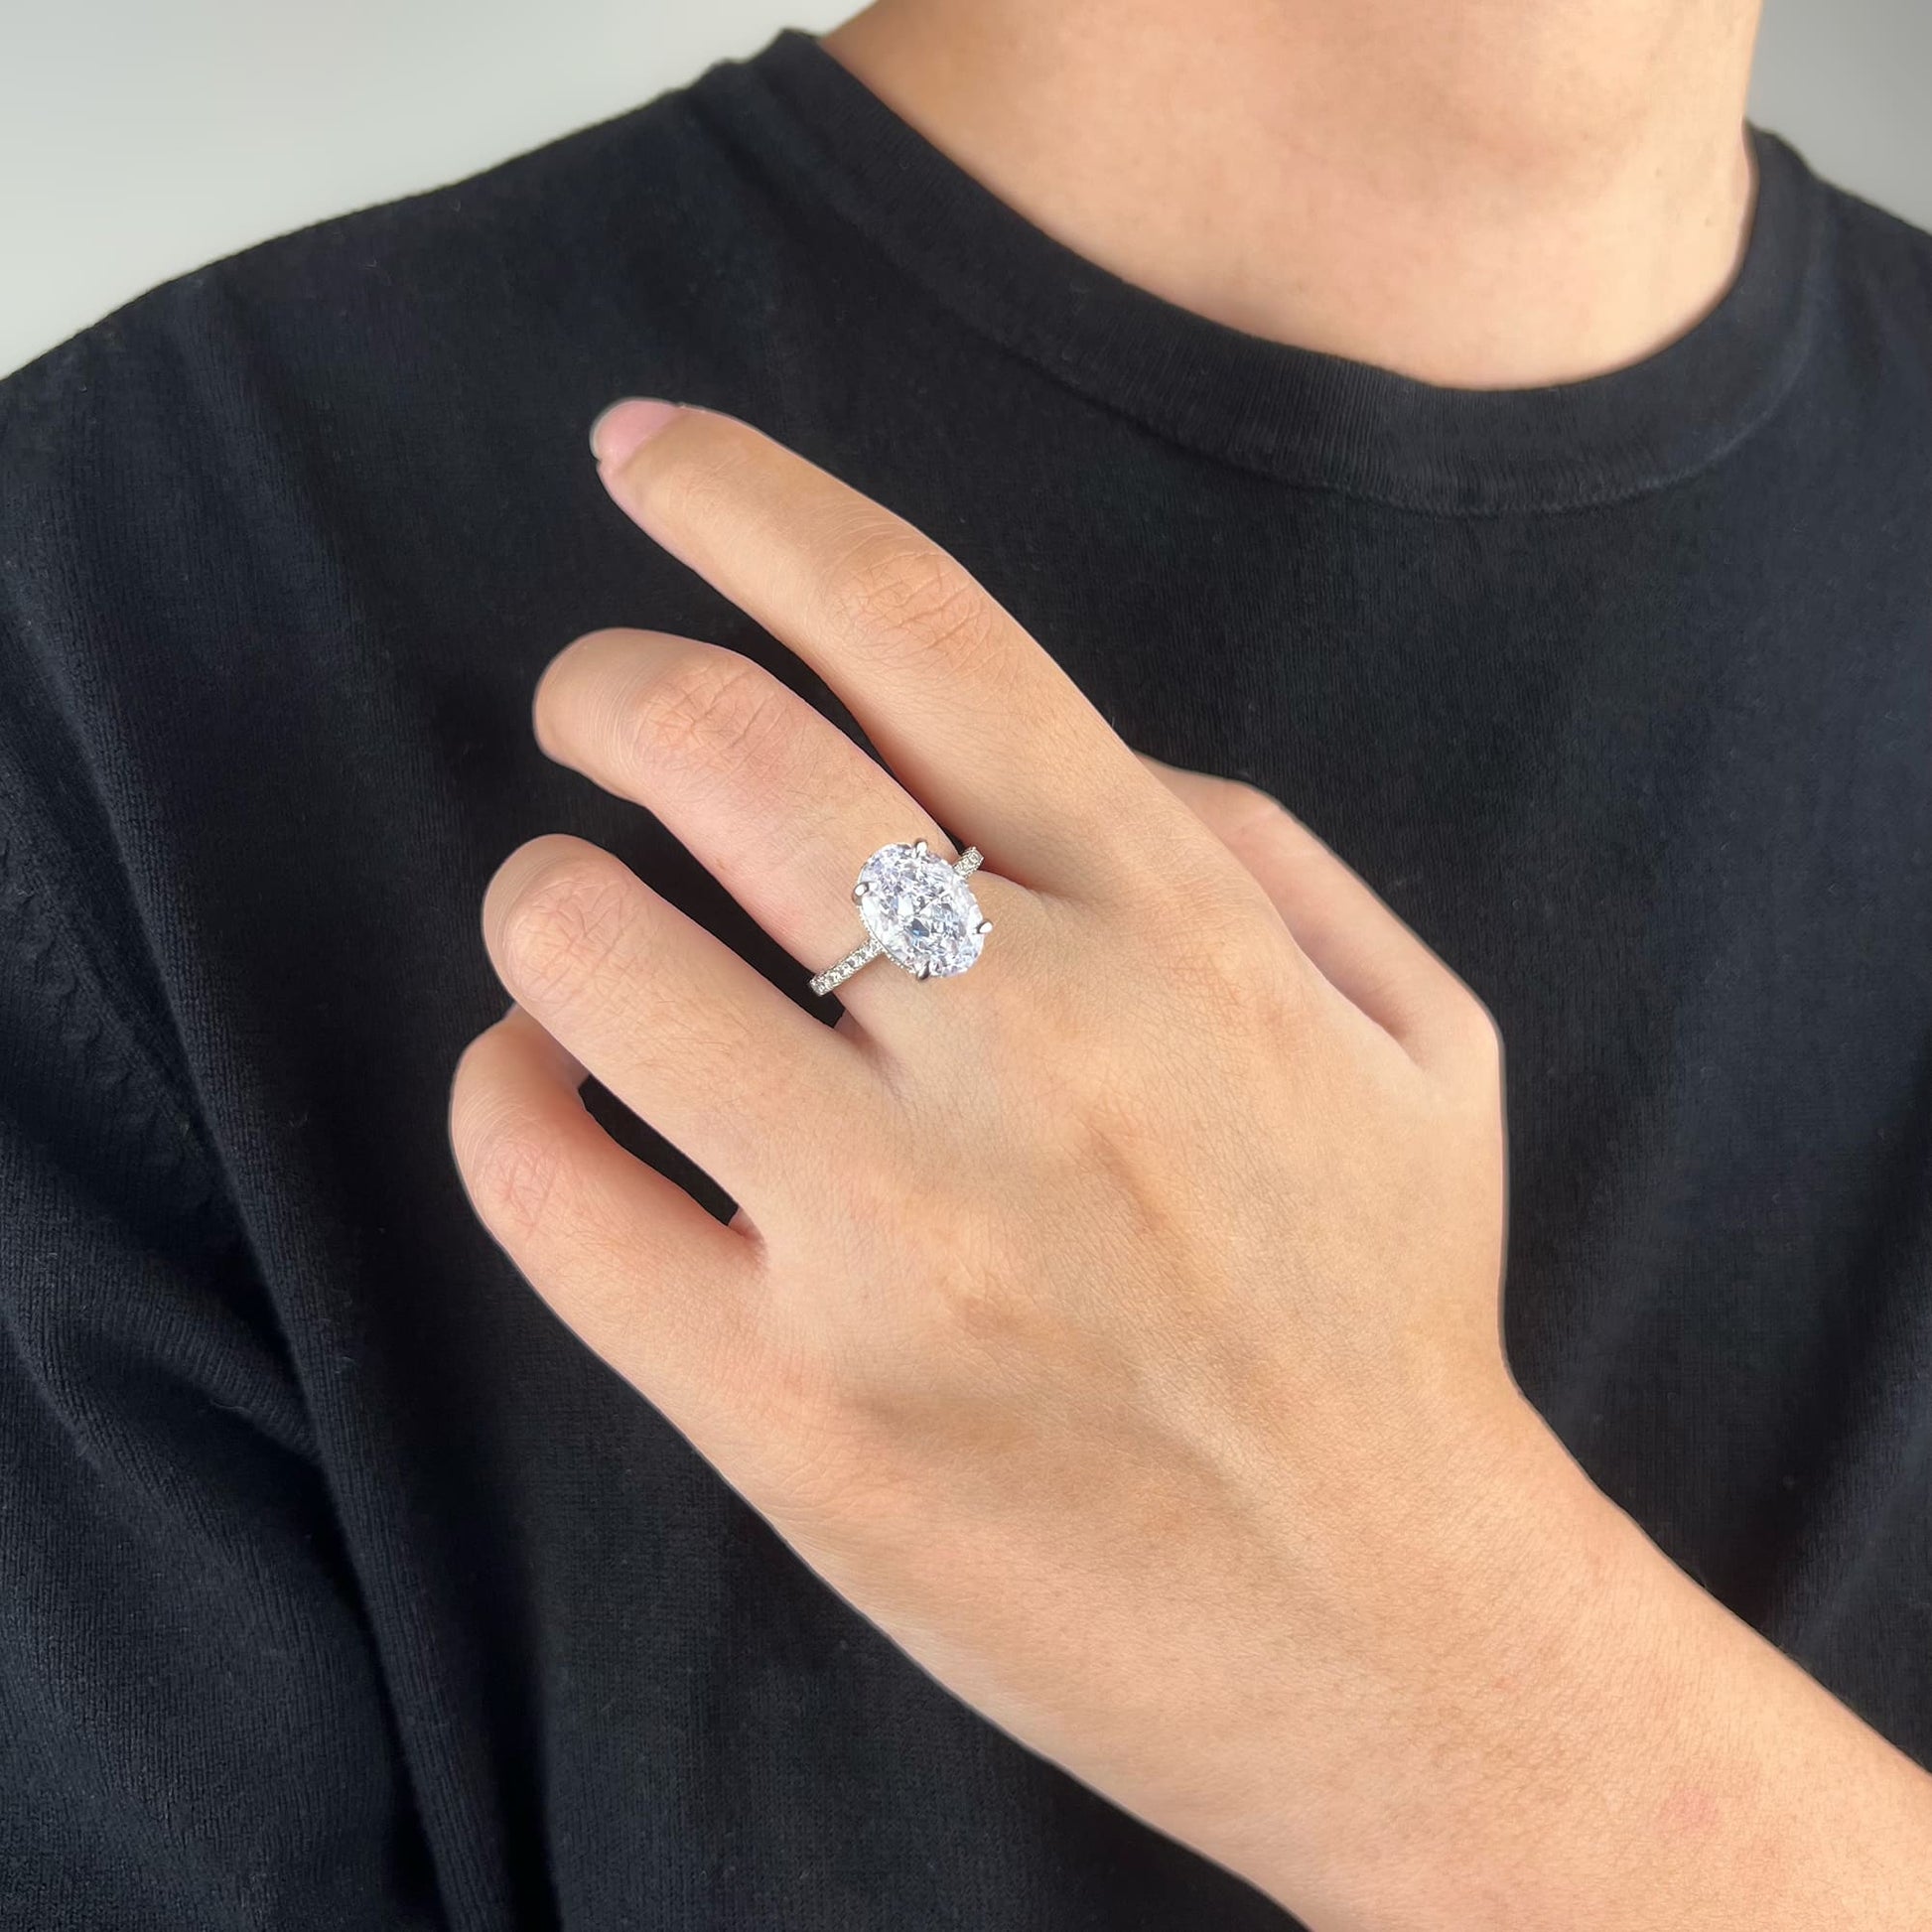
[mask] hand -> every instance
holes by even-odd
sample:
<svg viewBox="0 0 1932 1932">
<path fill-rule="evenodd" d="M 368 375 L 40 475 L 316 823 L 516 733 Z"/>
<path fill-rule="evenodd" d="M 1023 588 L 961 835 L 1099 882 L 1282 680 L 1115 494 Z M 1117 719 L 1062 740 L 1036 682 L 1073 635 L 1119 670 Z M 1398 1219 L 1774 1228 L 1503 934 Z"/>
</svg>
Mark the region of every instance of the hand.
<svg viewBox="0 0 1932 1932">
<path fill-rule="evenodd" d="M 1139 761 L 1043 651 L 961 569 L 913 530 L 735 420 L 687 410 L 607 474 L 621 504 L 826 677 L 903 782 L 763 670 L 712 644 L 635 630 L 583 637 L 548 667 L 534 705 L 543 749 L 657 815 L 808 968 L 856 943 L 852 880 L 873 849 L 957 827 L 987 854 L 974 888 L 995 931 L 970 974 L 919 984 L 886 961 L 849 981 L 836 1032 L 810 1017 L 600 849 L 558 836 L 515 852 L 489 887 L 483 920 L 492 961 L 521 1008 L 473 1046 L 456 1081 L 453 1133 L 477 1211 L 560 1315 L 667 1414 L 803 1558 L 968 1703 L 1159 1825 L 1234 1859 L 1257 1753 L 1331 1721 L 1384 1670 L 1379 1597 L 1391 1570 L 1427 1571 L 1474 1483 L 1523 1439 L 1498 1337 L 1504 1165 L 1495 1033 L 1477 1000 L 1335 859 L 1259 792 Z M 583 1066 L 667 1135 L 743 1204 L 729 1229 L 606 1138 L 575 1097 Z M 1269 1709 L 1272 1684 L 1292 1685 L 1303 1709 Z"/>
<path fill-rule="evenodd" d="M 668 1416 L 804 1560 L 969 1705 L 1137 1814 L 1245 1874 L 1317 1925 L 1472 1924 L 1519 1831 L 1536 1828 L 1535 1780 L 1573 1771 L 1550 1738 L 1526 1753 L 1513 1702 L 1550 1676 L 1620 1550 L 1603 1505 L 1513 1387 L 1499 1341 L 1505 1168 L 1496 1035 L 1478 1001 L 1332 855 L 1258 792 L 1138 759 L 1036 643 L 956 564 L 910 527 L 733 419 L 629 403 L 601 424 L 605 482 L 636 522 L 798 653 L 844 700 L 897 777 L 762 669 L 710 643 L 644 631 L 596 632 L 565 648 L 542 677 L 533 715 L 545 751 L 658 816 L 808 970 L 836 961 L 861 934 L 850 889 L 875 848 L 958 829 L 987 859 L 973 886 L 994 930 L 970 973 L 921 983 L 883 961 L 848 982 L 839 1026 L 824 1026 L 599 848 L 541 837 L 510 856 L 485 896 L 485 943 L 515 1006 L 465 1053 L 452 1096 L 452 1137 L 477 1212 L 557 1313 Z M 606 1136 L 576 1095 L 586 1068 L 714 1176 L 741 1206 L 728 1227 Z"/>
</svg>

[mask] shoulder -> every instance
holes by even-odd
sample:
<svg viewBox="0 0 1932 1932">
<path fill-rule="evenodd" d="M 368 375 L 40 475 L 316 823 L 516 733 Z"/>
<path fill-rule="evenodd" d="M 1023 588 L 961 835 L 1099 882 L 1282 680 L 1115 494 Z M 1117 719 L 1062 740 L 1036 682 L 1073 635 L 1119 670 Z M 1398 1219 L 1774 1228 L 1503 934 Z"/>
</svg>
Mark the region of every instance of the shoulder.
<svg viewBox="0 0 1932 1932">
<path fill-rule="evenodd" d="M 1822 191 L 1850 266 L 1887 288 L 1908 302 L 1915 302 L 1927 313 L 1932 313 L 1932 233 L 1841 187 L 1825 184 Z"/>
<path fill-rule="evenodd" d="M 1851 346 L 1871 376 L 1881 379 L 1910 373 L 1932 399 L 1932 233 L 1841 187 L 1820 183 L 1819 202 L 1827 232 L 1830 291 Z"/>
<path fill-rule="evenodd" d="M 516 475 L 525 504 L 583 465 L 583 435 L 600 406 L 625 391 L 732 394 L 766 360 L 770 279 L 799 280 L 783 196 L 738 152 L 705 102 L 749 64 L 727 62 L 689 86 L 445 188 L 342 216 L 250 248 L 157 287 L 0 382 L 0 678 L 19 672 L 76 703 L 87 688 L 207 677 L 213 636 L 235 650 L 261 646 L 317 603 L 346 612 L 358 582 L 435 585 L 457 555 L 483 556 L 515 544 L 520 504 L 480 472 L 493 463 Z"/>
<path fill-rule="evenodd" d="M 795 200 L 744 147 L 738 105 L 762 99 L 759 58 L 719 63 L 688 84 L 468 178 L 265 241 L 157 286 L 0 382 L 0 531 L 59 514 L 64 500 L 84 515 L 179 485 L 183 511 L 207 509 L 212 468 L 259 481 L 280 463 L 325 487 L 340 463 L 354 461 L 376 487 L 398 444 L 435 445 L 440 425 L 473 434 L 484 421 L 560 405 L 589 418 L 617 389 L 654 379 L 691 393 L 717 363 L 726 382 L 761 353 L 757 323 L 772 314 L 774 282 L 795 296 L 801 272 Z"/>
<path fill-rule="evenodd" d="M 583 436 L 599 407 L 627 390 L 734 393 L 766 360 L 759 284 L 790 246 L 780 196 L 748 165 L 703 105 L 703 80 L 461 182 L 271 240 L 159 286 L 0 382 L 0 802 L 22 850 L 68 901 L 149 850 L 171 780 L 186 816 L 264 757 L 263 734 L 329 745 L 351 693 L 371 712 L 459 689 L 456 670 L 420 667 L 437 650 L 455 665 L 562 641 L 570 592 L 606 533 Z M 137 958 L 143 943 L 129 893 L 101 888 L 96 956 Z"/>
<path fill-rule="evenodd" d="M 730 247 L 747 219 L 745 179 L 701 104 L 703 80 L 448 186 L 352 212 L 263 242 L 161 284 L 0 381 L 0 465 L 12 483 L 60 477 L 64 449 L 99 477 L 105 444 L 153 439 L 155 450 L 247 432 L 246 403 L 348 408 L 361 396 L 401 392 L 478 363 L 564 351 L 621 303 L 632 330 L 673 334 L 689 312 L 678 298 L 704 289 L 696 264 Z"/>
</svg>

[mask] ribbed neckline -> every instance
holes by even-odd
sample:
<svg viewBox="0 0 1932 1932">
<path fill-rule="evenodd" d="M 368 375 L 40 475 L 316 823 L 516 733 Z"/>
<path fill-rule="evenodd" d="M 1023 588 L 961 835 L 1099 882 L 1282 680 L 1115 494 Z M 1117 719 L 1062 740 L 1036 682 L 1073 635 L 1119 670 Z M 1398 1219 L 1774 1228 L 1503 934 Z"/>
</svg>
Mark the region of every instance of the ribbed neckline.
<svg viewBox="0 0 1932 1932">
<path fill-rule="evenodd" d="M 1341 491 L 1405 508 L 1460 514 L 1574 510 L 1626 498 L 1686 479 L 1723 458 L 1768 416 L 1796 379 L 1814 329 L 1828 236 L 1822 190 L 1801 159 L 1777 137 L 1752 130 L 1758 181 L 1751 229 L 1737 276 L 1720 302 L 1690 331 L 1643 361 L 1587 381 L 1516 390 L 1465 390 L 1427 384 L 1378 367 L 1245 334 L 1151 294 L 1089 261 L 1030 222 L 914 130 L 806 33 L 788 28 L 750 60 L 720 64 L 693 84 L 692 97 L 791 179 L 813 188 L 907 274 L 966 323 L 1076 391 L 1186 447 L 1290 483 Z"/>
</svg>

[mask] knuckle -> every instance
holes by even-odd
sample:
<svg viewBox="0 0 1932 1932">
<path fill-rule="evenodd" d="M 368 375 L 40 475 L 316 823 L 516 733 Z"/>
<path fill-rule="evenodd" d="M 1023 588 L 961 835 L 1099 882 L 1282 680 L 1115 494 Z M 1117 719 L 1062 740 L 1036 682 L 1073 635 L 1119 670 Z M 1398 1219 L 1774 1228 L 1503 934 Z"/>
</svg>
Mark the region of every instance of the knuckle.
<svg viewBox="0 0 1932 1932">
<path fill-rule="evenodd" d="M 1504 1049 L 1500 1027 L 1486 1005 L 1459 981 L 1455 985 L 1447 1027 L 1459 1063 L 1471 1077 L 1493 1086 L 1501 1077 Z"/>
<path fill-rule="evenodd" d="M 643 686 L 633 699 L 627 736 L 632 754 L 645 764 L 668 759 L 712 776 L 731 778 L 768 763 L 782 745 L 791 701 L 789 693 L 759 665 L 731 651 L 708 650 L 687 656 Z"/>
<path fill-rule="evenodd" d="M 855 1350 L 824 1335 L 769 1336 L 759 1358 L 759 1373 L 738 1392 L 736 1418 L 745 1446 L 740 1459 L 759 1510 L 790 1533 L 802 1532 L 810 1539 L 834 1533 L 849 1547 L 884 1528 L 893 1514 L 893 1497 L 899 1484 L 904 1446 L 896 1415 L 885 1413 L 868 1395 L 869 1384 L 879 1372 L 869 1353 L 863 1366 Z"/>
<path fill-rule="evenodd" d="M 983 589 L 941 548 L 913 532 L 895 530 L 862 538 L 832 572 L 828 594 L 841 629 L 863 638 L 885 640 L 942 657 L 954 668 L 967 668 L 986 653 L 998 633 L 997 611 Z"/>
<path fill-rule="evenodd" d="M 801 1551 L 836 1550 L 845 1562 L 890 1563 L 917 1528 L 927 1491 L 916 1475 L 917 1465 L 892 1437 L 861 1420 L 852 1424 L 842 1420 L 809 1433 L 788 1462 L 774 1473 L 768 1500 L 760 1497 L 760 1509 L 784 1526 Z"/>
<path fill-rule="evenodd" d="M 469 1043 L 452 1076 L 448 1124 L 455 1159 L 480 1217 L 496 1235 L 510 1241 L 534 1228 L 544 1217 L 567 1174 L 563 1139 L 530 1108 L 509 1097 L 515 1090 L 501 1075 L 501 1033 L 492 1028 Z"/>
<path fill-rule="evenodd" d="M 548 861 L 522 886 L 502 914 L 500 938 L 505 974 L 519 998 L 551 1008 L 581 1000 L 603 986 L 632 940 L 637 908 L 629 884 L 605 858 L 573 853 Z"/>
<path fill-rule="evenodd" d="M 517 1111 L 487 1106 L 472 1107 L 457 1130 L 460 1163 L 470 1191 L 481 1217 L 493 1232 L 512 1241 L 533 1231 L 545 1220 L 565 1182 L 566 1156 L 559 1137 Z"/>
<path fill-rule="evenodd" d="M 1276 876 L 1303 881 L 1318 875 L 1318 863 L 1326 849 L 1278 798 L 1245 780 L 1224 780 L 1225 790 L 1218 800 L 1214 826 L 1225 846 L 1252 871 L 1262 862 L 1270 863 Z"/>
<path fill-rule="evenodd" d="M 1243 908 L 1222 917 L 1197 906 L 1186 921 L 1170 973 L 1192 1006 L 1224 1027 L 1267 1035 L 1299 1023 L 1310 997 L 1305 975 L 1279 934 Z"/>
<path fill-rule="evenodd" d="M 1218 779 L 1221 820 L 1228 843 L 1246 842 L 1258 844 L 1277 840 L 1290 831 L 1296 823 L 1281 801 L 1247 780 Z"/>
</svg>

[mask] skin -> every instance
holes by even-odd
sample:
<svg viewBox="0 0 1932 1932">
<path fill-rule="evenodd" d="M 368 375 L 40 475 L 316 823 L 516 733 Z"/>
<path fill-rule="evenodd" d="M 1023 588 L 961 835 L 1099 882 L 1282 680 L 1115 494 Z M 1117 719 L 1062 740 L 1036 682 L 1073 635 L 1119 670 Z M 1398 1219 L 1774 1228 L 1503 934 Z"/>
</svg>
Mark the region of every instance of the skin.
<svg viewBox="0 0 1932 1932">
<path fill-rule="evenodd" d="M 1752 183 L 1742 123 L 1757 0 L 885 0 L 824 38 L 827 48 L 906 120 L 1009 204 L 1083 256 L 1183 307 L 1256 335 L 1360 359 L 1441 384 L 1525 387 L 1588 376 L 1644 356 L 1694 324 L 1731 279 L 1748 223 Z"/>
<path fill-rule="evenodd" d="M 732 418 L 633 400 L 599 421 L 601 473 L 619 506 L 823 675 L 891 765 L 889 773 L 759 666 L 704 641 L 624 629 L 579 638 L 548 666 L 534 699 L 535 734 L 548 754 L 657 815 L 801 962 L 801 979 L 853 943 L 852 878 L 876 846 L 962 826 L 987 855 L 975 889 L 996 929 L 972 972 L 923 984 L 882 962 L 843 988 L 844 1019 L 827 1027 L 594 845 L 544 836 L 511 854 L 486 892 L 483 936 L 513 1007 L 463 1055 L 451 1099 L 452 1144 L 479 1216 L 560 1317 L 657 1406 L 811 1567 L 960 1699 L 1141 1818 L 1234 1869 L 1321 1932 L 1546 1927 L 1922 1928 L 1932 1887 L 1932 1780 L 1686 1578 L 1585 1476 L 1513 1385 L 1499 1341 L 1505 1151 L 1496 1033 L 1473 996 L 1313 837 L 1252 789 L 1150 765 L 1118 739 L 1047 654 L 952 560 L 906 524 Z M 726 1226 L 605 1135 L 578 1096 L 586 1068 L 720 1180 L 742 1209 Z"/>
</svg>

